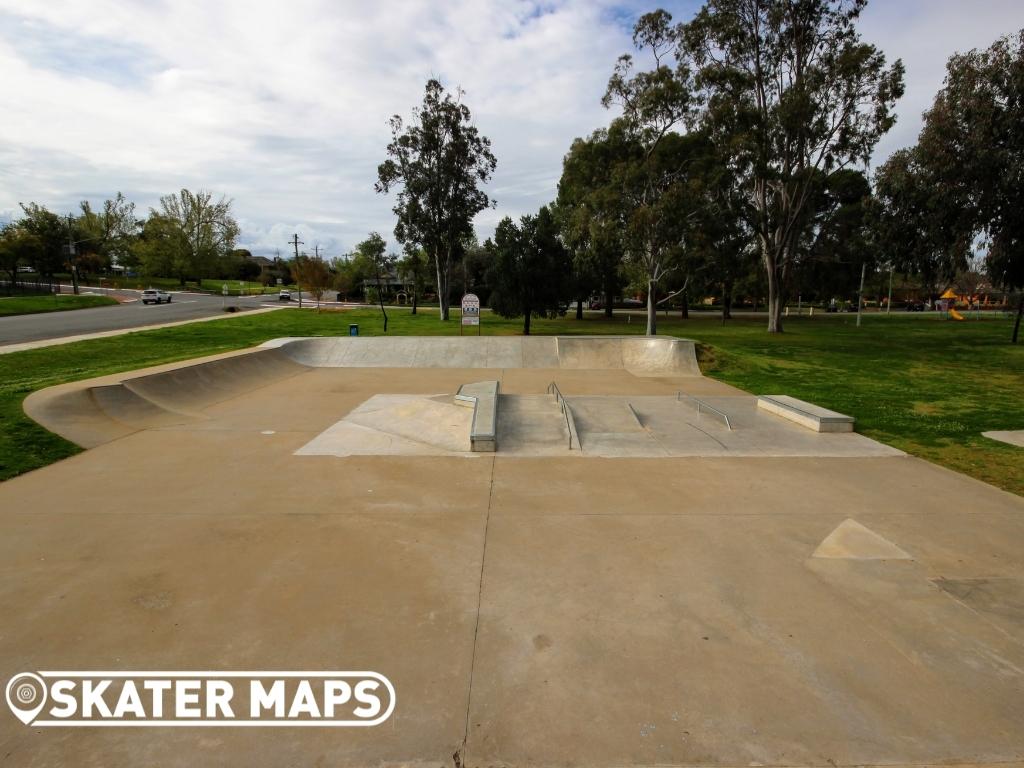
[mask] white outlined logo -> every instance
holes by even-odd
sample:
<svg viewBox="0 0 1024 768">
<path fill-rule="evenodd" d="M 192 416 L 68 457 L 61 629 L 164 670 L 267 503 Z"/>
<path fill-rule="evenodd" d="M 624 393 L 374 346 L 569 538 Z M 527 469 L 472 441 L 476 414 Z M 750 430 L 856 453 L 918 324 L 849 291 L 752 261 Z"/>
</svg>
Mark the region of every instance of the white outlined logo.
<svg viewBox="0 0 1024 768">
<path fill-rule="evenodd" d="M 395 688 L 385 676 L 369 671 L 40 671 L 15 674 L 6 685 L 6 701 L 13 714 L 25 725 L 41 727 L 369 727 L 385 722 L 396 708 Z"/>
</svg>

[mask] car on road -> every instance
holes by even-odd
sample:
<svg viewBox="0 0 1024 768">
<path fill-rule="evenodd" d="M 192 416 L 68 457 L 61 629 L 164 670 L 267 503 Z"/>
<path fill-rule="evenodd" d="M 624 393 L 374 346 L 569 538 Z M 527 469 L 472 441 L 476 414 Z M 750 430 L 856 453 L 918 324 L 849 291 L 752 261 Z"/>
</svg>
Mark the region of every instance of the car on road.
<svg viewBox="0 0 1024 768">
<path fill-rule="evenodd" d="M 290 291 L 286 290 L 279 291 L 279 301 L 291 301 L 291 295 Z"/>
<path fill-rule="evenodd" d="M 148 304 L 153 303 L 157 304 L 164 303 L 171 303 L 172 299 L 171 294 L 163 290 L 155 289 L 145 289 L 142 294 L 142 304 Z"/>
</svg>

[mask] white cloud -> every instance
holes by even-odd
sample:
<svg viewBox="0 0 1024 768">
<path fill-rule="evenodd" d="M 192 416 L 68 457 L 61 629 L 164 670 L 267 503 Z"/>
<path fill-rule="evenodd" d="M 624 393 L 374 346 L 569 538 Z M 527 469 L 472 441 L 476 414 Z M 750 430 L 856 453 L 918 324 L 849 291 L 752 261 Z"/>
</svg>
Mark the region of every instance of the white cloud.
<svg viewBox="0 0 1024 768">
<path fill-rule="evenodd" d="M 501 216 L 527 213 L 553 198 L 563 156 L 572 139 L 607 123 L 610 116 L 598 103 L 616 57 L 630 47 L 628 22 L 649 6 L 585 0 L 477 0 L 340 3 L 327 0 L 291 0 L 287 3 L 229 1 L 214 3 L 50 0 L 34 4 L 0 0 L 0 71 L 6 73 L 0 103 L 0 217 L 17 209 L 17 202 L 35 200 L 63 212 L 82 199 L 98 200 L 121 190 L 143 209 L 180 187 L 205 188 L 233 198 L 245 243 L 260 253 L 287 252 L 287 239 L 296 231 L 309 247 L 319 242 L 331 256 L 339 254 L 376 229 L 392 242 L 392 199 L 373 193 L 373 183 L 388 140 L 387 117 L 409 114 L 430 75 L 464 88 L 477 125 L 491 140 L 500 165 L 489 190 L 499 205 L 476 219 L 481 236 L 487 236 Z M 864 37 L 908 64 L 908 93 L 899 106 L 900 124 L 879 148 L 876 158 L 916 139 L 920 116 L 941 83 L 945 60 L 953 51 L 989 44 L 996 36 L 1024 27 L 1024 6 L 1014 0 L 989 0 L 966 6 L 957 0 L 874 0 L 863 17 Z M 669 3 L 677 20 L 688 18 L 696 2 Z"/>
<path fill-rule="evenodd" d="M 1017 32 L 1024 28 L 1024 4 L 1018 0 L 979 0 L 969 3 L 958 0 L 874 0 L 863 13 L 860 27 L 863 39 L 876 45 L 886 53 L 888 60 L 902 59 L 906 67 L 906 93 L 897 105 L 898 123 L 883 139 L 875 151 L 874 164 L 880 163 L 895 150 L 915 143 L 922 125 L 921 114 L 930 107 L 943 82 L 946 62 L 952 54 L 989 46 L 999 37 Z"/>
</svg>

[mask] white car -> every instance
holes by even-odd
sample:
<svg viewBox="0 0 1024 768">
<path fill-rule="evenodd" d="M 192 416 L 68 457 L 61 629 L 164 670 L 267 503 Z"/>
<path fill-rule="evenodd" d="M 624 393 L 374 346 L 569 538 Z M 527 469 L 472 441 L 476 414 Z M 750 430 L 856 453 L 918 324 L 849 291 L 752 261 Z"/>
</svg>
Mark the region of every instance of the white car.
<svg viewBox="0 0 1024 768">
<path fill-rule="evenodd" d="M 279 293 L 279 301 L 291 301 L 291 295 L 290 291 L 286 290 L 281 290 Z"/>
<path fill-rule="evenodd" d="M 152 303 L 159 304 L 165 302 L 169 304 L 172 300 L 171 294 L 163 290 L 153 289 L 148 289 L 143 291 L 142 296 L 142 304 L 148 304 Z"/>
</svg>

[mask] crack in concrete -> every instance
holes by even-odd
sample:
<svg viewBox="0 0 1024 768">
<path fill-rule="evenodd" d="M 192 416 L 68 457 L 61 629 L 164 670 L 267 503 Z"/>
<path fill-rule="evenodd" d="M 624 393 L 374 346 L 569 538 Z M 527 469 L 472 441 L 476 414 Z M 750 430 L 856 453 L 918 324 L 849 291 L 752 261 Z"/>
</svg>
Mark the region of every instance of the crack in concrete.
<svg viewBox="0 0 1024 768">
<path fill-rule="evenodd" d="M 465 768 L 465 754 L 467 746 L 471 715 L 472 695 L 481 611 L 483 584 L 486 560 L 490 515 L 492 506 L 496 457 L 491 457 L 491 473 L 484 530 L 476 614 L 467 698 L 467 707 L 463 740 L 453 755 L 454 768 Z"/>
</svg>

